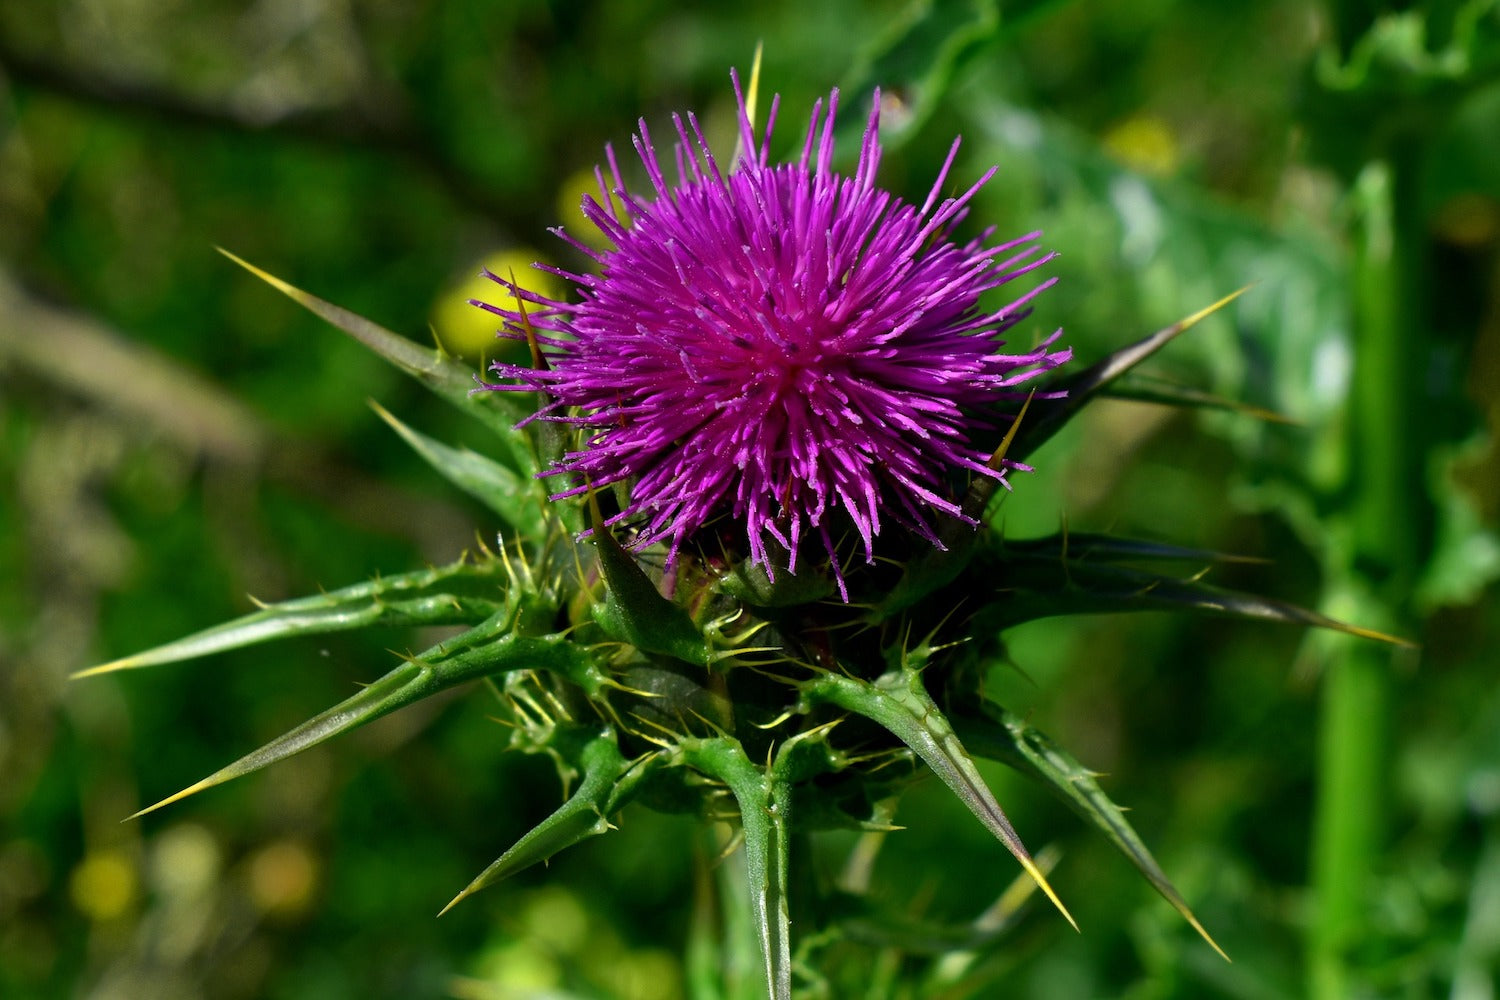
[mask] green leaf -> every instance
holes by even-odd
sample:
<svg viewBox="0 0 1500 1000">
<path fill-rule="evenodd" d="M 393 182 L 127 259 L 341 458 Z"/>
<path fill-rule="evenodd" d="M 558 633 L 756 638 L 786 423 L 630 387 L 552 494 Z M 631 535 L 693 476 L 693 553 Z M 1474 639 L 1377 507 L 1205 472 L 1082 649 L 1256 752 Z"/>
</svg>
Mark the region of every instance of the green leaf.
<svg viewBox="0 0 1500 1000">
<path fill-rule="evenodd" d="M 511 630 L 516 616 L 508 609 L 463 634 L 442 642 L 407 661 L 356 694 L 193 785 L 131 816 L 132 819 L 204 790 L 252 772 L 454 686 L 486 676 L 526 669 L 545 670 L 559 674 L 595 693 L 609 682 L 586 650 L 559 635 L 532 637 L 519 635 Z"/>
<path fill-rule="evenodd" d="M 1196 577 L 1181 579 L 1118 565 L 1109 565 L 1045 552 L 1031 553 L 1006 546 L 1000 559 L 974 565 L 978 579 L 1005 596 L 987 607 L 984 616 L 994 628 L 1005 628 L 1024 622 L 1065 615 L 1138 611 L 1196 611 L 1205 614 L 1323 628 L 1407 647 L 1408 641 L 1338 620 L 1287 602 L 1212 586 Z"/>
<path fill-rule="evenodd" d="M 980 707 L 983 715 L 955 714 L 953 724 L 964 736 L 965 743 L 981 756 L 1001 761 L 1043 783 L 1088 822 L 1105 834 L 1169 903 L 1227 961 L 1228 957 L 1202 926 L 1121 811 L 1100 788 L 1094 773 L 1087 770 L 1042 732 L 996 704 L 983 702 Z"/>
<path fill-rule="evenodd" d="M 467 448 L 454 448 L 414 430 L 382 407 L 372 402 L 372 407 L 425 461 L 453 484 L 488 507 L 523 537 L 538 539 L 547 536 L 546 500 L 535 480 L 526 480 L 510 469 Z"/>
<path fill-rule="evenodd" d="M 1109 398 L 1188 408 L 1218 410 L 1233 412 L 1271 423 L 1292 424 L 1296 422 L 1281 414 L 1235 400 L 1224 398 L 1189 386 L 1185 386 L 1163 379 L 1145 376 L 1137 373 L 1121 379 L 1101 390 L 1100 395 Z"/>
<path fill-rule="evenodd" d="M 1069 560 L 1091 562 L 1107 562 L 1127 560 L 1152 561 L 1179 561 L 1195 563 L 1253 563 L 1265 561 L 1256 558 L 1099 533 L 1065 532 L 1055 535 L 1023 540 L 1005 539 L 1001 546 L 1006 558 L 1020 557 L 1046 559 L 1058 562 Z"/>
<path fill-rule="evenodd" d="M 769 774 L 750 762 L 738 740 L 728 737 L 683 740 L 679 743 L 685 763 L 704 774 L 722 781 L 735 797 L 740 810 L 752 911 L 761 946 L 762 958 L 772 1000 L 791 1000 L 790 920 L 787 905 L 787 836 L 790 819 L 790 785 L 772 770 Z"/>
<path fill-rule="evenodd" d="M 569 760 L 576 760 L 584 773 L 580 785 L 561 807 L 531 830 L 478 876 L 439 912 L 439 917 L 465 898 L 484 888 L 499 882 L 584 840 L 607 832 L 611 827 L 608 818 L 625 805 L 644 771 L 644 765 L 625 760 L 613 728 L 586 737 L 576 749 L 559 746 L 578 734 L 555 733 L 551 746 Z"/>
<path fill-rule="evenodd" d="M 346 333 L 497 433 L 516 468 L 529 475 L 537 471 L 536 460 L 526 436 L 514 426 L 530 414 L 513 393 L 473 392 L 478 387 L 473 370 L 438 351 L 427 349 L 363 317 L 303 291 L 220 248 L 221 253 L 313 313 Z"/>
<path fill-rule="evenodd" d="M 1341 19 L 1340 27 L 1346 35 L 1363 28 L 1362 36 L 1342 39 L 1349 53 L 1344 60 L 1334 39 L 1328 39 L 1320 50 L 1315 65 L 1317 83 L 1329 90 L 1382 100 L 1388 108 L 1402 99 L 1433 92 L 1448 93 L 1454 83 L 1489 83 L 1500 60 L 1493 23 L 1496 8 L 1493 0 L 1460 0 L 1456 3 L 1413 5 L 1415 9 L 1395 10 L 1349 5 L 1356 17 Z"/>
<path fill-rule="evenodd" d="M 756 607 L 768 608 L 787 607 L 812 604 L 829 597 L 837 591 L 837 584 L 830 574 L 804 563 L 800 571 L 793 575 L 786 566 L 787 559 L 772 556 L 777 560 L 771 567 L 745 559 L 736 561 L 717 580 L 718 590 L 738 600 Z"/>
<path fill-rule="evenodd" d="M 276 639 L 378 626 L 476 625 L 495 614 L 504 605 L 505 587 L 501 561 L 488 556 L 476 562 L 464 557 L 448 565 L 359 583 L 336 591 L 264 606 L 261 610 L 152 649 L 75 673 L 75 679 L 116 671 L 177 662 Z"/>
<path fill-rule="evenodd" d="M 625 551 L 602 521 L 595 503 L 592 509 L 593 524 L 592 537 L 599 555 L 599 563 L 607 588 L 606 602 L 596 608 L 595 617 L 612 638 L 631 644 L 646 652 L 666 655 L 700 666 L 708 666 L 712 658 L 708 642 L 683 608 L 663 597 L 631 555 Z"/>
<path fill-rule="evenodd" d="M 1061 398 L 1035 399 L 1032 405 L 1035 412 L 1015 437 L 1007 457 L 1021 462 L 1053 436 L 1086 405 L 1118 379 L 1192 326 L 1231 302 L 1247 291 L 1249 287 L 1239 289 L 1215 303 L 1133 344 L 1114 352 L 1080 372 L 1048 384 L 1047 391 L 1063 391 L 1067 394 Z"/>
<path fill-rule="evenodd" d="M 917 671 L 902 669 L 890 671 L 873 683 L 849 675 L 826 672 L 802 684 L 802 695 L 810 702 L 832 704 L 881 724 L 916 753 L 1012 854 L 1075 929 L 1077 924 L 1051 887 L 980 776 L 972 760 L 944 716 L 927 693 Z"/>
</svg>

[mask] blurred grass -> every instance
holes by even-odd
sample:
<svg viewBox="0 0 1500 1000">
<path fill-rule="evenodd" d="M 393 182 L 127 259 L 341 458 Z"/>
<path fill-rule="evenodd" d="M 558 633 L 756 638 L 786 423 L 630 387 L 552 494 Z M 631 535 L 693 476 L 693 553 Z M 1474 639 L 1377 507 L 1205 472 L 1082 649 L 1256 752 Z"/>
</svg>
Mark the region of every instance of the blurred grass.
<svg viewBox="0 0 1500 1000">
<path fill-rule="evenodd" d="M 849 123 L 874 82 L 903 102 L 881 179 L 908 196 L 923 193 L 956 131 L 966 136 L 955 179 L 1001 163 L 973 218 L 1008 233 L 1044 228 L 1064 283 L 1041 302 L 1028 337 L 1062 326 L 1084 360 L 1173 321 L 1251 280 L 1260 283 L 1239 308 L 1173 345 L 1157 371 L 1293 417 L 1292 428 L 1123 403 L 1102 406 L 1044 450 L 1001 513 L 1011 533 L 1112 529 L 1270 559 L 1215 571 L 1217 581 L 1315 605 L 1329 592 L 1380 595 L 1424 651 L 1391 669 L 1371 858 L 1351 898 L 1362 933 L 1337 955 L 1349 996 L 1494 997 L 1500 957 L 1500 689 L 1494 684 L 1497 470 L 1487 433 L 1500 415 L 1500 35 L 1493 4 L 1436 4 L 1373 22 L 1355 6 L 1173 2 L 691 4 L 152 4 L 37 0 L 0 10 L 0 997 L 514 997 L 544 987 L 580 996 L 672 997 L 694 892 L 691 823 L 628 811 L 621 829 L 434 920 L 440 905 L 558 801 L 547 763 L 507 757 L 482 692 L 392 717 L 347 740 L 129 825 L 117 820 L 202 776 L 378 675 L 424 637 L 397 633 L 290 644 L 138 676 L 65 684 L 68 672 L 181 635 L 270 600 L 451 558 L 491 530 L 487 513 L 429 475 L 364 403 L 372 398 L 428 435 L 464 439 L 457 419 L 354 345 L 226 264 L 215 244 L 416 339 L 483 258 L 525 245 L 570 260 L 544 229 L 560 218 L 559 191 L 610 142 L 625 150 L 635 119 L 693 107 L 723 137 L 733 114 L 726 72 L 765 40 L 765 86 L 782 93 L 787 124 L 833 83 L 848 84 Z M 988 964 L 1011 997 L 1281 997 L 1302 995 L 1318 903 L 1308 888 L 1318 757 L 1318 673 L 1342 641 L 1155 616 L 1040 623 L 1017 630 L 993 686 L 1099 771 L 1234 965 L 1223 966 L 1100 840 L 1007 771 L 986 772 L 1027 841 L 1067 848 L 1053 880 L 1085 928 L 1078 939 L 1032 920 Z M 1357 363 L 1355 182 L 1366 160 L 1391 136 L 1408 136 L 1411 162 L 1396 193 L 1402 273 L 1414 307 L 1395 326 L 1409 399 L 1392 483 L 1409 515 L 1378 526 L 1411 553 L 1400 583 L 1348 551 L 1349 482 L 1371 447 L 1346 404 Z M 925 820 L 890 838 L 872 883 L 886 905 L 959 920 L 983 910 L 1012 874 L 991 841 L 935 789 L 921 788 L 902 809 Z M 1317 60 L 1363 54 L 1366 76 L 1319 79 Z M 1418 58 L 1458 50 L 1468 14 L 1478 16 L 1465 61 Z M 1361 596 L 1336 610 L 1364 624 L 1385 625 Z"/>
</svg>

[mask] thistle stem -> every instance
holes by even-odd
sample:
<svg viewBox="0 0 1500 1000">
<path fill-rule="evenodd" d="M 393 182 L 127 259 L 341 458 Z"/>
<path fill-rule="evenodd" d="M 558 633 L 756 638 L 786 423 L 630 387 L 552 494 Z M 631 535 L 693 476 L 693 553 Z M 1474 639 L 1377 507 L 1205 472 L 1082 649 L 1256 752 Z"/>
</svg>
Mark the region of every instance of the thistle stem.
<svg viewBox="0 0 1500 1000">
<path fill-rule="evenodd" d="M 1409 360 L 1413 325 L 1413 263 L 1403 254 L 1423 241 L 1420 219 L 1408 220 L 1417 165 L 1409 159 L 1367 163 L 1354 184 L 1357 246 L 1353 272 L 1355 353 L 1346 447 L 1349 472 L 1341 518 L 1335 519 L 1335 538 L 1343 528 L 1344 544 L 1333 544 L 1328 563 L 1327 598 L 1333 611 L 1386 631 L 1400 631 L 1416 565 L 1414 527 L 1420 514 L 1412 477 L 1422 469 L 1421 450 L 1412 438 L 1416 409 Z M 1391 740 L 1392 650 L 1366 643 L 1339 642 L 1327 665 L 1322 699 L 1312 872 L 1314 910 L 1308 930 L 1310 998 L 1330 1000 L 1356 995 L 1354 950 L 1368 932 L 1373 872 L 1385 837 L 1386 777 Z"/>
<path fill-rule="evenodd" d="M 750 915 L 752 909 L 743 848 L 723 855 L 724 838 L 730 835 L 726 824 L 711 824 L 700 831 L 693 916 L 685 961 L 689 1000 L 764 1000 L 765 994 L 760 966 L 760 952 L 757 929 Z"/>
</svg>

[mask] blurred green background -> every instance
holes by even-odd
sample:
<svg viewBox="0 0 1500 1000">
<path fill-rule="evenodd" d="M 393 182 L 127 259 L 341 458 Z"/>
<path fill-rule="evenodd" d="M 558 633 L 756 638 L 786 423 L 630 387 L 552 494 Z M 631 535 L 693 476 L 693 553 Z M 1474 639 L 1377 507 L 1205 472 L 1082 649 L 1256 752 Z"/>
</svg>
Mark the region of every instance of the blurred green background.
<svg viewBox="0 0 1500 1000">
<path fill-rule="evenodd" d="M 1060 325 L 1085 362 L 1254 282 L 1244 299 L 1167 350 L 1151 374 L 1280 413 L 1290 422 L 1109 401 L 1045 449 L 998 516 L 1014 535 L 1101 529 L 1258 556 L 1210 579 L 1312 606 L 1419 642 L 1419 652 L 1268 626 L 1155 615 L 1046 621 L 1017 630 L 992 688 L 1095 768 L 1234 964 L 1223 964 L 1106 844 L 1040 791 L 998 768 L 985 771 L 1027 843 L 1066 851 L 1053 879 L 1085 933 L 1038 911 L 992 956 L 996 995 L 1031 998 L 1495 997 L 1500 986 L 1500 684 L 1496 683 L 1499 476 L 1489 433 L 1500 411 L 1500 20 L 1496 3 L 1107 2 L 541 3 L 393 0 L 28 0 L 0 5 L 0 997 L 684 998 L 681 956 L 693 907 L 696 824 L 628 809 L 615 832 L 434 919 L 449 897 L 559 801 L 549 762 L 509 757 L 482 689 L 404 712 L 258 775 L 123 825 L 120 819 L 196 780 L 381 674 L 423 636 L 395 632 L 286 643 L 183 666 L 69 683 L 69 673 L 246 612 L 252 604 L 450 559 L 494 532 L 487 513 L 429 473 L 366 405 L 372 399 L 438 438 L 465 439 L 455 413 L 213 252 L 221 245 L 318 295 L 478 361 L 490 328 L 454 305 L 482 260 L 579 262 L 546 228 L 576 219 L 579 194 L 606 141 L 627 152 L 635 120 L 694 108 L 726 149 L 734 116 L 727 74 L 765 42 L 764 89 L 783 94 L 781 149 L 792 149 L 813 98 L 843 85 L 851 139 L 875 83 L 892 96 L 883 184 L 919 199 L 959 132 L 958 184 L 999 163 L 967 226 L 1046 232 L 1062 282 L 1041 300 L 1028 337 Z M 1011 859 L 938 787 L 909 795 L 875 873 L 874 891 L 892 910 L 960 922 L 980 912 L 1016 875 Z M 849 840 L 826 840 L 830 872 Z"/>
</svg>

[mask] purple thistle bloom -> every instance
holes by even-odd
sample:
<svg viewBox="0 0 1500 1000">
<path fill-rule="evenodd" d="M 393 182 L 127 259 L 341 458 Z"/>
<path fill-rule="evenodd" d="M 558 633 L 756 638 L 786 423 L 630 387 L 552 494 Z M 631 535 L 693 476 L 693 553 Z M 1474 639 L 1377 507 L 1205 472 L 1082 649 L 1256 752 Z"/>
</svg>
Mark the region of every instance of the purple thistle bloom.
<svg viewBox="0 0 1500 1000">
<path fill-rule="evenodd" d="M 836 532 L 852 525 L 870 562 L 884 516 L 937 545 L 936 515 L 964 518 L 949 484 L 954 471 L 1003 481 L 1010 462 L 993 471 L 969 435 L 1009 419 L 994 404 L 1024 396 L 1013 387 L 1068 360 L 1070 349 L 1051 350 L 1059 331 L 1025 354 L 999 354 L 999 335 L 1029 314 L 1028 302 L 1057 279 L 1050 279 L 994 312 L 979 309 L 980 296 L 1047 263 L 1035 233 L 987 247 L 992 230 L 963 245 L 946 238 L 994 167 L 958 198 L 938 199 L 958 149 L 956 140 L 923 205 L 914 206 L 874 185 L 880 156 L 878 91 L 852 176 L 832 169 L 837 91 L 815 104 L 799 159 L 772 165 L 767 155 L 779 101 L 775 98 L 758 143 L 735 76 L 743 155 L 726 175 L 720 170 L 693 115 L 675 117 L 677 183 L 667 181 L 643 120 L 634 144 L 654 190 L 645 197 L 626 192 L 612 149 L 606 151 L 610 176 L 596 170 L 601 197 L 585 199 L 584 214 L 614 245 L 599 253 L 556 231 L 598 264 L 598 275 L 555 271 L 578 286 L 578 303 L 556 301 L 513 287 L 516 296 L 534 306 L 524 315 L 475 301 L 505 320 L 509 337 L 535 332 L 549 366 L 492 365 L 505 382 L 485 388 L 540 391 L 547 402 L 537 416 L 589 429 L 587 442 L 546 472 L 574 477 L 556 500 L 624 481 L 630 504 L 611 521 L 629 519 L 638 529 L 635 548 L 666 541 L 672 558 L 706 524 L 725 513 L 744 526 L 750 559 L 772 571 L 767 539 L 784 549 L 792 573 L 804 534 L 815 530 L 844 591 L 835 548 Z"/>
</svg>

